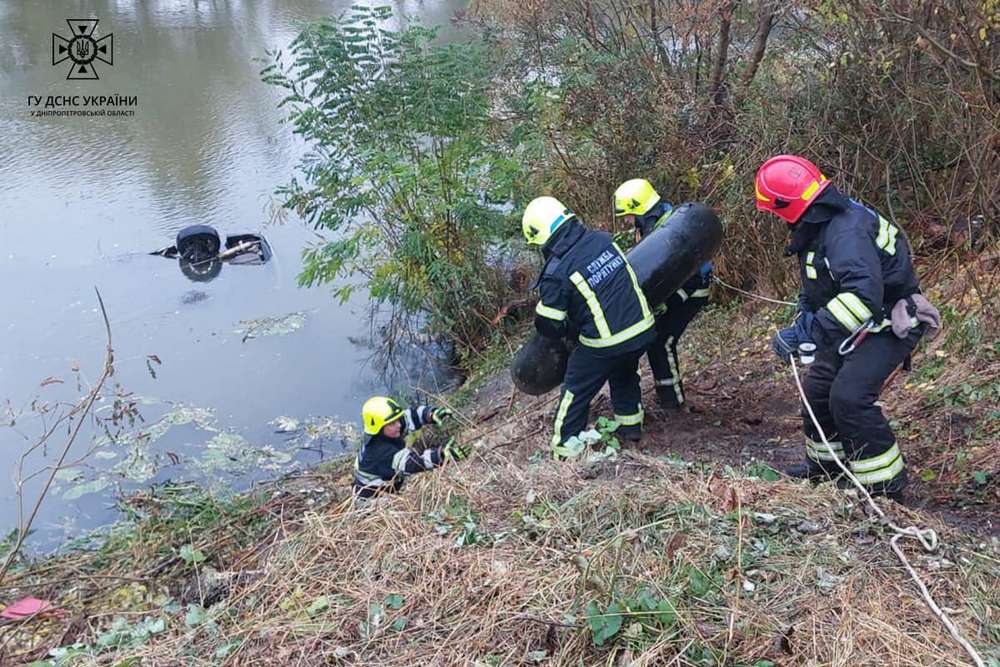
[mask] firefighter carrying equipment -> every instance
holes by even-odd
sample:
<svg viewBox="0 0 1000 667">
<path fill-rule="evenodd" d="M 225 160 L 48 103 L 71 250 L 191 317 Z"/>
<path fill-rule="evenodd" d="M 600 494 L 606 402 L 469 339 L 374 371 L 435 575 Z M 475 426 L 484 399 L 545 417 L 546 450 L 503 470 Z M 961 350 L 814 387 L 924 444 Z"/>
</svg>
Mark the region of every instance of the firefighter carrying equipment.
<svg viewBox="0 0 1000 667">
<path fill-rule="evenodd" d="M 905 237 L 883 217 L 867 207 L 842 195 L 835 186 L 827 186 L 792 228 L 792 241 L 786 253 L 798 255 L 802 288 L 798 304 L 803 313 L 813 314 L 811 322 L 801 319 L 808 335 L 818 347 L 817 357 L 804 381 L 804 390 L 818 420 L 831 442 L 839 444 L 854 475 L 874 493 L 897 493 L 908 481 L 905 465 L 889 423 L 876 403 L 884 381 L 913 351 L 923 332 L 923 325 L 911 329 L 903 340 L 889 333 L 889 310 L 900 300 L 918 293 L 919 286 Z M 813 474 L 835 471 L 817 447 L 809 445 L 821 440 L 807 413 L 802 413 L 807 455 Z M 854 351 L 842 357 L 837 351 L 841 341 L 871 320 L 875 324 Z"/>
<path fill-rule="evenodd" d="M 665 408 L 679 408 L 686 402 L 677 350 L 680 338 L 690 323 L 707 303 L 710 290 L 712 267 L 711 263 L 707 262 L 664 302 L 653 305 L 655 321 L 656 337 L 646 350 L 646 356 L 654 378 L 654 388 L 660 405 Z M 672 216 L 674 209 L 669 202 L 659 201 L 636 219 L 636 229 L 641 239 L 661 228 Z"/>
<path fill-rule="evenodd" d="M 554 457 L 558 459 L 567 458 L 574 453 L 563 446 L 565 442 L 585 429 L 588 422 L 590 403 L 606 382 L 608 382 L 615 419 L 620 425 L 615 433 L 629 440 L 637 440 L 640 436 L 644 417 L 638 371 L 638 362 L 644 350 L 629 351 L 608 357 L 599 350 L 578 345 L 571 353 L 557 408 L 551 445 Z"/>
<path fill-rule="evenodd" d="M 798 222 L 804 212 L 830 184 L 829 180 L 824 176 L 815 164 L 803 157 L 791 155 L 778 155 L 767 160 L 757 172 L 755 180 L 755 189 L 757 209 L 774 213 L 790 224 Z"/>
<path fill-rule="evenodd" d="M 522 217 L 522 232 L 528 244 L 543 246 L 548 242 L 551 237 L 565 222 L 574 217 L 574 213 L 554 197 L 542 196 L 531 201 L 526 208 Z"/>
<path fill-rule="evenodd" d="M 637 178 L 622 183 L 616 190 L 614 194 L 614 216 L 619 217 L 627 215 L 643 216 L 660 201 L 660 197 L 648 180 Z"/>
<path fill-rule="evenodd" d="M 654 318 L 632 268 L 608 232 L 587 229 L 575 219 L 564 223 L 542 248 L 546 260 L 537 283 L 540 299 L 536 307 L 535 326 L 540 334 L 554 338 L 575 334 L 580 345 L 598 350 L 597 356 L 613 357 L 645 347 L 653 337 Z"/>
<path fill-rule="evenodd" d="M 406 447 L 404 435 L 392 438 L 382 433 L 380 429 L 366 438 L 356 457 L 354 465 L 353 487 L 357 497 L 366 499 L 382 493 L 395 493 L 401 489 L 407 476 L 431 470 L 442 465 L 449 459 L 460 460 L 465 458 L 466 450 L 461 450 L 451 441 L 444 446 L 428 448 L 420 453 Z M 404 420 L 404 432 L 417 430 L 434 421 L 434 416 L 438 409 L 422 405 L 401 409 L 399 414 L 384 423 L 391 423 L 397 419 Z M 396 401 L 382 397 L 376 397 L 367 401 L 362 411 L 365 417 L 365 431 L 369 434 L 368 409 L 372 408 L 374 414 L 385 414 L 380 411 L 385 405 L 382 401 L 387 401 L 390 407 L 399 407 Z M 376 399 L 383 399 L 373 404 Z"/>
<path fill-rule="evenodd" d="M 586 229 L 578 220 L 570 220 L 562 225 L 542 248 L 546 260 L 538 280 L 540 299 L 536 308 L 535 326 L 541 335 L 556 338 L 575 335 L 580 344 L 570 356 L 557 410 L 552 442 L 554 454 L 559 458 L 561 445 L 586 427 L 590 402 L 605 382 L 609 382 L 616 419 L 623 437 L 636 437 L 641 430 L 643 415 L 637 367 L 639 357 L 654 337 L 654 318 L 630 264 L 607 232 Z"/>
<path fill-rule="evenodd" d="M 660 303 L 670 298 L 687 280 L 710 260 L 721 244 L 723 229 L 717 213 L 701 203 L 685 203 L 675 208 L 668 222 L 637 244 L 626 256 L 649 303 Z M 559 386 L 565 374 L 567 353 L 561 346 L 546 344 L 540 334 L 530 338 L 515 355 L 511 365 L 511 373 L 518 388 L 532 395 L 541 395 Z"/>
</svg>

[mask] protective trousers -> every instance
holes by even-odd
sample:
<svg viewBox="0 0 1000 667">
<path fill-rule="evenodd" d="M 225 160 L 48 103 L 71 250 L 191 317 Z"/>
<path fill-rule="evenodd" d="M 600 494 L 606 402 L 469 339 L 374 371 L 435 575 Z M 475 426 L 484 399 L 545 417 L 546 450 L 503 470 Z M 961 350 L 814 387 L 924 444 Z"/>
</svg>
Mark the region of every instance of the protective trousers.
<svg viewBox="0 0 1000 667">
<path fill-rule="evenodd" d="M 556 457 L 563 455 L 561 445 L 586 428 L 589 415 L 590 403 L 606 382 L 610 384 L 610 393 L 616 421 L 620 424 L 618 433 L 624 436 L 641 432 L 644 414 L 642 406 L 638 370 L 638 361 L 644 351 L 640 350 L 612 356 L 604 356 L 585 346 L 578 345 L 570 355 L 555 419 L 554 432 L 551 443 Z"/>
<path fill-rule="evenodd" d="M 677 350 L 679 339 L 690 323 L 707 302 L 707 296 L 693 296 L 683 300 L 676 293 L 667 301 L 665 312 L 657 316 L 656 323 L 657 338 L 646 350 L 647 359 L 654 378 L 654 385 L 661 407 L 676 408 L 685 404 L 685 398 Z"/>
<path fill-rule="evenodd" d="M 851 353 L 841 356 L 836 348 L 824 349 L 811 366 L 803 383 L 804 392 L 826 436 L 837 455 L 872 493 L 896 493 L 906 485 L 907 476 L 903 458 L 890 426 L 876 402 L 886 379 L 906 358 L 916 346 L 924 329 L 918 326 L 904 339 L 897 338 L 890 330 L 869 334 Z M 805 408 L 802 412 L 807 454 L 811 475 L 836 477 L 841 473 L 822 441 Z"/>
</svg>

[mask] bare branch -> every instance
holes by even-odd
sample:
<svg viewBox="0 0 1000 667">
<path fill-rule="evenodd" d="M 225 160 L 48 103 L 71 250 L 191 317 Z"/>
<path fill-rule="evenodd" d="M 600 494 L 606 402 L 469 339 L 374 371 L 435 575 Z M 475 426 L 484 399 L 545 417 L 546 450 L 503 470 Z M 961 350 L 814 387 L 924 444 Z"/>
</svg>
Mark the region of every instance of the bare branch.
<svg viewBox="0 0 1000 667">
<path fill-rule="evenodd" d="M 35 502 L 27 521 L 21 522 L 18 529 L 17 537 L 0 568 L 0 582 L 1 584 L 9 568 L 22 547 L 41 506 L 56 476 L 74 443 L 85 420 L 106 382 L 114 373 L 114 357 L 109 319 L 99 290 L 95 286 L 95 291 L 100 307 L 106 331 L 106 351 L 103 371 L 89 393 L 66 415 L 65 419 L 76 418 L 76 423 L 72 428 L 56 462 L 51 468 L 47 479 Z M 45 441 L 53 432 L 54 427 L 43 435 L 40 443 Z"/>
</svg>

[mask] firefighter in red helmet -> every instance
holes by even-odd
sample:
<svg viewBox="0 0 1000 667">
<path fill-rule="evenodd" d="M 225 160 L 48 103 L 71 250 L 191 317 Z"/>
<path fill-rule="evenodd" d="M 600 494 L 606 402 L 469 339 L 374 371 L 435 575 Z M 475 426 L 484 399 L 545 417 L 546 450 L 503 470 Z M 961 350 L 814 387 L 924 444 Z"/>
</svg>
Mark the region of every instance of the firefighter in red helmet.
<svg viewBox="0 0 1000 667">
<path fill-rule="evenodd" d="M 801 282 L 798 315 L 793 325 L 777 332 L 771 343 L 775 353 L 786 362 L 802 343 L 815 343 L 817 353 L 804 382 L 805 394 L 835 453 L 871 492 L 896 496 L 908 482 L 904 459 L 889 424 L 876 402 L 885 379 L 909 356 L 933 318 L 922 316 L 934 308 L 920 295 L 909 244 L 897 226 L 872 209 L 842 194 L 811 161 L 799 156 L 779 155 L 766 161 L 757 172 L 755 186 L 757 209 L 773 213 L 789 223 L 790 243 L 784 254 L 798 257 Z M 807 463 L 788 469 L 789 475 L 817 480 L 841 474 L 806 411 L 802 411 Z"/>
</svg>

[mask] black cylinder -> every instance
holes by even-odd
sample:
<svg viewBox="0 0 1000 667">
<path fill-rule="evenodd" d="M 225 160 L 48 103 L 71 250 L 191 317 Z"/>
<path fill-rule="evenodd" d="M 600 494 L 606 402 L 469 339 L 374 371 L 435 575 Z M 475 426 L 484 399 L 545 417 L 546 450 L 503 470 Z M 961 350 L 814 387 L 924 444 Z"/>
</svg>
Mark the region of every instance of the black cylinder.
<svg viewBox="0 0 1000 667">
<path fill-rule="evenodd" d="M 702 265 L 713 257 L 722 242 L 723 230 L 719 218 L 712 209 L 700 203 L 686 203 L 679 206 L 660 228 L 647 236 L 628 253 L 627 257 L 651 306 L 663 302 L 681 287 Z"/>
<path fill-rule="evenodd" d="M 560 384 L 567 368 L 568 354 L 567 346 L 563 340 L 550 338 L 535 334 L 518 350 L 511 364 L 511 376 L 516 387 L 521 391 L 530 395 L 542 395 Z"/>
<path fill-rule="evenodd" d="M 700 203 L 686 203 L 678 206 L 662 227 L 646 237 L 626 255 L 651 307 L 664 301 L 681 287 L 703 264 L 711 259 L 721 245 L 723 230 L 720 220 L 712 209 Z M 565 374 L 568 357 L 566 346 L 561 340 L 549 339 L 536 334 L 523 345 L 512 361 L 511 373 L 515 386 L 523 392 L 532 395 L 541 395 L 559 386 Z"/>
</svg>

